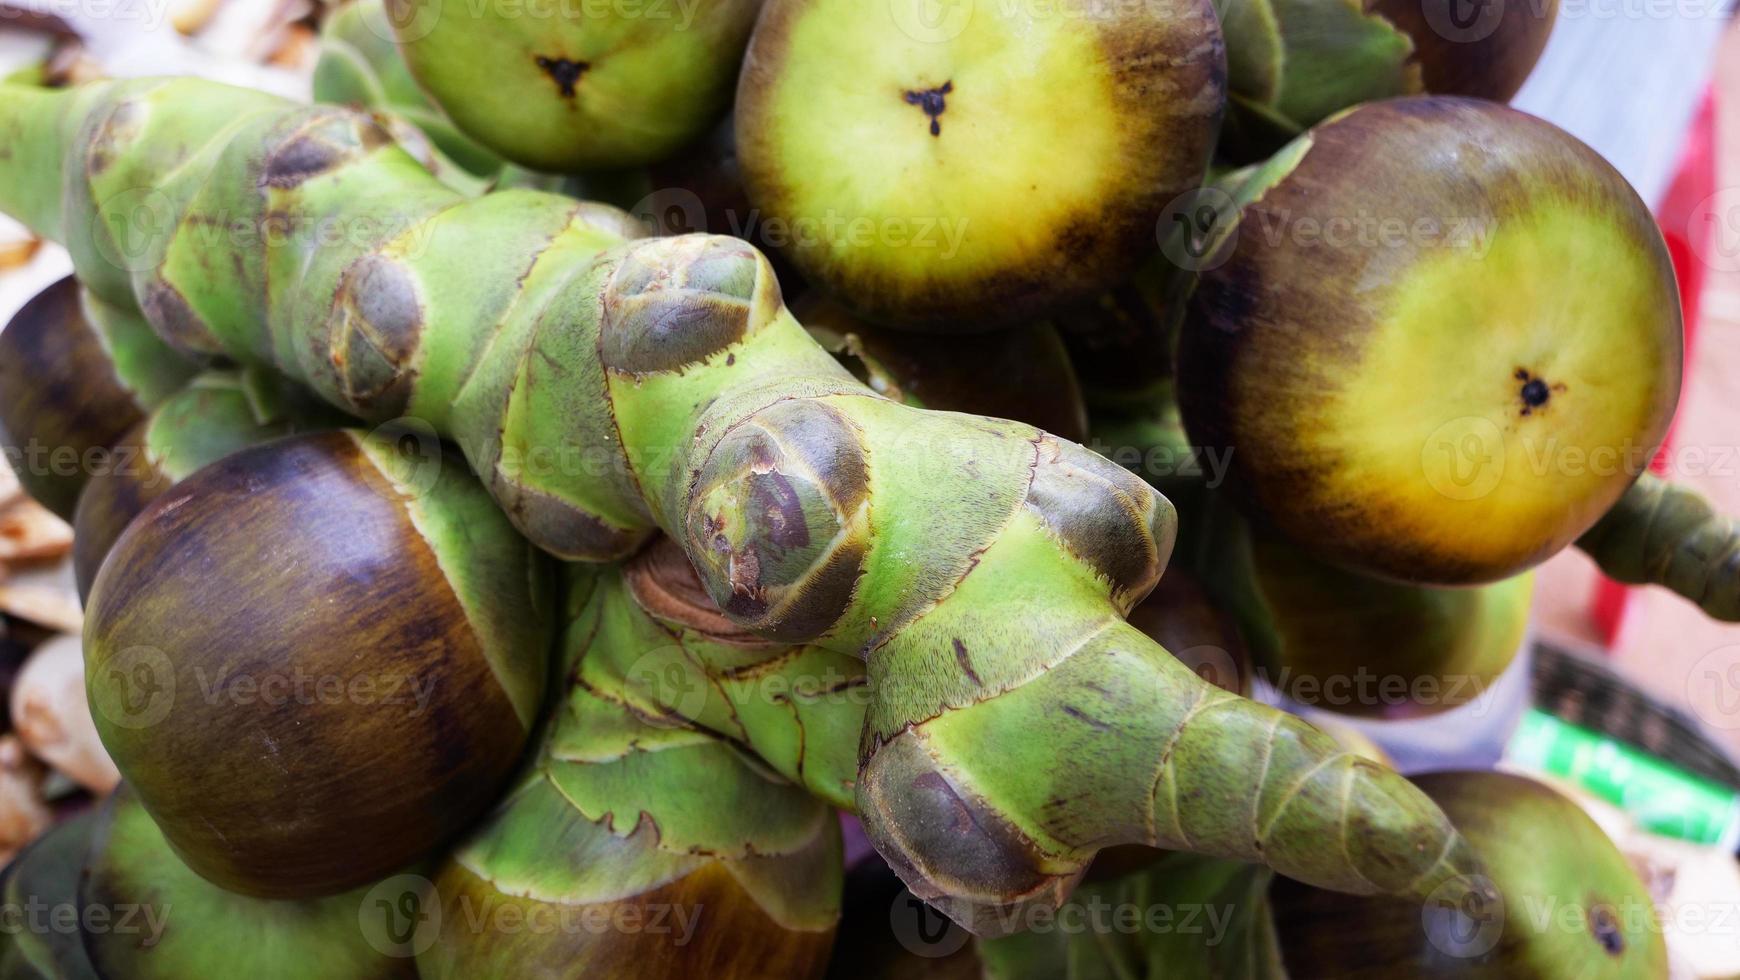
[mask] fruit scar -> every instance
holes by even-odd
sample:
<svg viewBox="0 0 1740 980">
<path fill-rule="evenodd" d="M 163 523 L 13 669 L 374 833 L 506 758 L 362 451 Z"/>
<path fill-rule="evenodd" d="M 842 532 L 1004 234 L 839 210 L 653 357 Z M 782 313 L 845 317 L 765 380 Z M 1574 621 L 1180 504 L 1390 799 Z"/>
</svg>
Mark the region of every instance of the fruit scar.
<svg viewBox="0 0 1740 980">
<path fill-rule="evenodd" d="M 787 311 L 768 261 L 743 241 L 709 235 L 622 242 L 630 222 L 618 211 L 537 192 L 509 191 L 469 200 L 434 180 L 369 118 L 332 107 L 304 107 L 205 81 L 123 82 L 63 91 L 0 87 L 0 208 L 70 247 L 85 284 L 112 303 L 136 304 L 165 338 L 185 349 L 273 365 L 351 413 L 377 420 L 413 415 L 454 440 L 516 525 L 545 550 L 571 560 L 619 560 L 661 529 L 683 546 L 708 592 L 734 622 L 773 641 L 812 644 L 865 659 L 870 687 L 856 798 L 872 841 L 920 895 L 982 933 L 1021 927 L 1024 905 L 1060 903 L 1101 847 L 1136 842 L 1256 861 L 1326 889 L 1426 894 L 1478 864 L 1439 809 L 1397 774 L 1347 753 L 1307 723 L 1211 687 L 1123 618 L 1159 579 L 1175 538 L 1174 510 L 1162 495 L 1096 454 L 1020 423 L 909 408 L 876 396 L 837 364 Z"/>
</svg>

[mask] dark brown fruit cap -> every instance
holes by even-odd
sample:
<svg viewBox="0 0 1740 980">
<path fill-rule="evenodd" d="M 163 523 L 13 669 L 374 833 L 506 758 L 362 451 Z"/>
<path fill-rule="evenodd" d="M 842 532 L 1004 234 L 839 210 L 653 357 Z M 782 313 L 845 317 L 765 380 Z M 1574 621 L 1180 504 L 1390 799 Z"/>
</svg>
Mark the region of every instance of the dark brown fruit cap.
<svg viewBox="0 0 1740 980">
<path fill-rule="evenodd" d="M 68 276 L 27 303 L 0 334 L 0 443 L 30 496 L 64 518 L 71 519 L 78 496 L 92 469 L 89 453 L 108 448 L 143 417 L 144 409 L 117 374 L 109 349 L 82 312 L 78 282 Z"/>
<path fill-rule="evenodd" d="M 147 508 L 117 542 L 92 591 L 87 623 L 87 681 L 98 727 L 117 764 L 188 866 L 224 888 L 265 897 L 307 897 L 343 891 L 394 872 L 450 838 L 493 802 L 528 735 L 412 508 L 348 432 L 299 437 L 232 455 L 198 472 Z M 488 576 L 500 569 L 470 569 L 467 575 Z M 463 479 L 457 466 L 439 478 Z"/>
<path fill-rule="evenodd" d="M 1537 63 L 1553 29 L 1558 9 L 1557 0 L 1467 3 L 1463 0 L 1373 0 L 1367 7 L 1391 21 L 1413 39 L 1425 90 L 1433 94 L 1466 96 L 1507 103 L 1521 87 Z"/>
</svg>

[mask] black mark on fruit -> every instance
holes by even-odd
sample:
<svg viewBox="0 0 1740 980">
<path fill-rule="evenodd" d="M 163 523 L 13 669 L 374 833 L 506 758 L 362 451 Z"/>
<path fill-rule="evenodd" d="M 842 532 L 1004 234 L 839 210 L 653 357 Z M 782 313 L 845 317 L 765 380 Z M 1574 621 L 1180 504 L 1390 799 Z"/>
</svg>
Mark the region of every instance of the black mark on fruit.
<svg viewBox="0 0 1740 980">
<path fill-rule="evenodd" d="M 590 67 L 589 62 L 575 61 L 565 58 L 551 58 L 539 55 L 535 59 L 537 65 L 551 77 L 557 84 L 561 95 L 566 98 L 573 98 L 576 93 L 576 87 L 580 79 Z"/>
<path fill-rule="evenodd" d="M 953 90 L 952 81 L 948 81 L 938 88 L 905 91 L 903 97 L 906 103 L 919 107 L 930 120 L 930 132 L 933 136 L 940 136 L 940 117 L 946 110 L 946 98 Z"/>
<path fill-rule="evenodd" d="M 1626 946 L 1625 938 L 1617 918 L 1612 908 L 1606 905 L 1597 905 L 1590 911 L 1589 922 L 1591 932 L 1607 954 L 1616 957 L 1624 953 Z"/>
<path fill-rule="evenodd" d="M 1534 375 L 1526 369 L 1518 367 L 1513 376 L 1522 383 L 1519 396 L 1523 404 L 1522 415 L 1527 416 L 1532 415 L 1535 410 L 1544 407 L 1550 400 L 1553 393 L 1565 390 L 1564 384 L 1550 385 L 1543 379 Z"/>
</svg>

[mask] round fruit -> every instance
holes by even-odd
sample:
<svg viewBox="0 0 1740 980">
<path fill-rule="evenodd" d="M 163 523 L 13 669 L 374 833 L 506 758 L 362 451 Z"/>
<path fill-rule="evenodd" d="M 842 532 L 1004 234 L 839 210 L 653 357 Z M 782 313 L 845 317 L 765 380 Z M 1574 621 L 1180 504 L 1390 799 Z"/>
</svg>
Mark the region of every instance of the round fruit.
<svg viewBox="0 0 1740 980">
<path fill-rule="evenodd" d="M 1487 772 L 1452 772 L 1422 776 L 1414 781 L 1445 811 L 1483 859 L 1491 879 L 1443 888 L 1425 904 L 1388 897 L 1358 897 L 1321 891 L 1278 878 L 1270 891 L 1281 952 L 1289 976 L 1351 980 L 1389 980 L 1397 977 L 1468 980 L 1654 980 L 1668 975 L 1667 955 L 1652 896 L 1619 849 L 1579 806 L 1546 786 L 1519 776 Z"/>
<path fill-rule="evenodd" d="M 411 457 L 383 438 L 332 432 L 296 437 L 233 454 L 197 472 L 146 508 L 117 541 L 91 592 L 85 631 L 88 693 L 102 741 L 176 851 L 196 872 L 225 888 L 261 897 L 294 898 L 337 893 L 396 872 L 463 829 L 493 803 L 521 754 L 540 707 L 551 636 L 539 560 L 456 456 Z"/>
<path fill-rule="evenodd" d="M 502 0 L 470 5 L 431 0 L 388 0 L 388 15 L 413 75 L 465 133 L 515 163 L 552 172 L 645 165 L 667 157 L 703 135 L 728 106 L 733 81 L 759 5 L 755 0 L 710 0 L 706 3 L 585 3 L 552 5 L 530 0 Z"/>
<path fill-rule="evenodd" d="M 1185 0 L 1103 5 L 935 4 L 930 0 L 770 0 L 752 38 L 738 92 L 736 127 L 739 160 L 748 194 L 771 233 L 777 223 L 784 250 L 805 275 L 859 313 L 889 325 L 961 330 L 1034 319 L 1125 279 L 1158 244 L 1157 223 L 1169 202 L 1201 183 L 1223 106 L 1225 66 L 1218 25 L 1209 3 Z"/>
<path fill-rule="evenodd" d="M 82 290 L 70 276 L 49 287 L 25 305 L 0 334 L 0 447 L 30 496 L 64 518 L 71 519 L 78 496 L 91 474 L 109 466 L 108 449 L 154 405 L 178 387 L 196 368 L 166 347 L 141 318 L 113 309 Z"/>
<path fill-rule="evenodd" d="M 1677 402 L 1683 353 L 1679 305 L 1670 259 L 1649 210 L 1613 168 L 1579 141 L 1543 121 L 1491 103 L 1436 97 L 1389 101 L 1354 109 L 1301 138 L 1260 178 L 1269 181 L 1207 261 L 1181 338 L 1178 372 L 1183 417 L 1195 444 L 1232 453 L 1228 484 L 1261 516 L 1316 556 L 1392 578 L 1439 585 L 1490 582 L 1515 575 L 1569 545 L 1616 502 L 1659 445 Z"/>
</svg>

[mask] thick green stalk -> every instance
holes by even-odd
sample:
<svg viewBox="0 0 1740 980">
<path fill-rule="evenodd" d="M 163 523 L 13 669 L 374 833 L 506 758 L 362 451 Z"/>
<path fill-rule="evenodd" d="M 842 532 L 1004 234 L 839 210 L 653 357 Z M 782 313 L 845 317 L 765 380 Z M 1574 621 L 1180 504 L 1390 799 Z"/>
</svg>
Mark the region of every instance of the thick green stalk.
<svg viewBox="0 0 1740 980">
<path fill-rule="evenodd" d="M 1740 522 L 1717 512 L 1698 492 L 1645 473 L 1628 489 L 1614 508 L 1577 542 L 1577 546 L 1592 556 L 1607 575 L 1623 583 L 1661 585 L 1692 601 L 1713 618 L 1729 622 L 1740 621 Z"/>
<path fill-rule="evenodd" d="M 878 397 L 835 363 L 786 309 L 768 261 L 740 240 L 695 235 L 618 245 L 632 224 L 618 211 L 525 191 L 468 200 L 442 187 L 366 118 L 326 107 L 302 108 L 196 81 L 132 83 L 56 96 L 0 90 L 0 147 L 79 130 L 52 158 L 34 144 L 0 159 L 0 208 L 55 191 L 44 174 L 63 173 L 67 201 L 102 201 L 144 185 L 161 195 L 169 222 L 135 275 L 117 278 L 95 248 L 74 249 L 85 275 L 129 287 L 155 327 L 183 346 L 273 363 L 346 410 L 375 419 L 414 414 L 454 439 L 515 523 L 543 548 L 568 559 L 615 560 L 661 529 L 682 544 L 710 595 L 734 622 L 768 639 L 864 657 L 872 684 L 856 799 L 875 843 L 919 892 L 980 929 L 1008 928 L 1021 905 L 1060 902 L 1100 848 L 1128 841 L 1263 861 L 1291 876 L 1341 890 L 1426 892 L 1475 863 L 1442 814 L 1398 775 L 1349 755 L 1305 723 L 1214 689 L 1122 618 L 1157 582 L 1176 530 L 1171 504 L 1137 479 L 1086 449 L 1018 423 L 914 409 Z M 55 231 L 72 239 L 99 225 L 84 205 Z M 204 233 L 239 222 L 283 231 L 248 239 Z M 354 232 L 315 240 L 331 224 Z"/>
<path fill-rule="evenodd" d="M 571 978 L 622 976 L 661 977 L 820 976 L 839 914 L 843 868 L 839 826 L 832 809 L 731 743 L 659 708 L 648 709 L 633 692 L 612 682 L 612 669 L 586 670 L 591 659 L 640 655 L 646 644 L 620 575 L 611 569 L 596 583 L 584 571 L 573 577 L 567 651 L 570 686 L 553 716 L 541 755 L 521 784 L 490 820 L 454 853 L 434 882 L 442 911 L 440 936 L 418 957 L 419 974 L 431 980 L 508 975 Z"/>
</svg>

